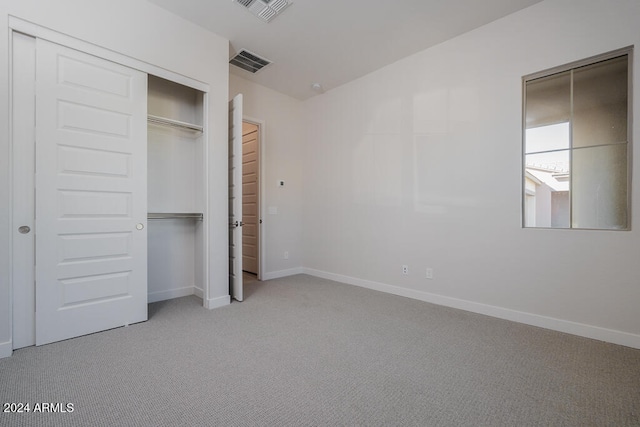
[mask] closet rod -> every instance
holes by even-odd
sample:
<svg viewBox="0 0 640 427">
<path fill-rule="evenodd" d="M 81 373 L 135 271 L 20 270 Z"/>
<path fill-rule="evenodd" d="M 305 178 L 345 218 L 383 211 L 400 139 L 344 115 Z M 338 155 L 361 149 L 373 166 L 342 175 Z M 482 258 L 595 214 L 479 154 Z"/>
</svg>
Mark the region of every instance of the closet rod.
<svg viewBox="0 0 640 427">
<path fill-rule="evenodd" d="M 160 125 L 192 131 L 199 132 L 203 132 L 203 126 L 201 126 L 189 123 L 157 116 L 152 115 L 148 115 L 147 120 L 150 123 Z"/>
<path fill-rule="evenodd" d="M 199 221 L 203 221 L 203 213 L 148 213 L 146 217 L 150 220 L 175 219 L 194 219 Z"/>
</svg>

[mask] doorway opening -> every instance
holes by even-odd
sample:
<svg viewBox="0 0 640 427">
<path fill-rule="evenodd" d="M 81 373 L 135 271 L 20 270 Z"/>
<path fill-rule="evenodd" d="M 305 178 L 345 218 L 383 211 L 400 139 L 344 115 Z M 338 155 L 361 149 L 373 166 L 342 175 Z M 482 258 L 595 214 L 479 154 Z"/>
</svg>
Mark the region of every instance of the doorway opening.
<svg viewBox="0 0 640 427">
<path fill-rule="evenodd" d="M 243 225 L 242 230 L 242 263 L 243 275 L 250 281 L 261 280 L 261 266 L 262 262 L 261 251 L 262 244 L 261 231 L 262 226 L 261 205 L 261 124 L 256 122 L 248 120 L 243 120 L 242 129 L 242 218 Z"/>
</svg>

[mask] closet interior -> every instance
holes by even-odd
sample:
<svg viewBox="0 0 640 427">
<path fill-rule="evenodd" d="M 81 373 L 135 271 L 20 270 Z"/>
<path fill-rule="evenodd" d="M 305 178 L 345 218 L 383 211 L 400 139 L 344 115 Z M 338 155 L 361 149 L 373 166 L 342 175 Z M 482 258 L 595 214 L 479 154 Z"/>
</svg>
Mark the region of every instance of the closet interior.
<svg viewBox="0 0 640 427">
<path fill-rule="evenodd" d="M 206 214 L 206 152 L 204 132 L 205 96 L 203 92 L 157 77 L 148 75 L 148 194 L 148 303 L 194 294 L 202 298 L 206 280 L 205 244 Z"/>
</svg>

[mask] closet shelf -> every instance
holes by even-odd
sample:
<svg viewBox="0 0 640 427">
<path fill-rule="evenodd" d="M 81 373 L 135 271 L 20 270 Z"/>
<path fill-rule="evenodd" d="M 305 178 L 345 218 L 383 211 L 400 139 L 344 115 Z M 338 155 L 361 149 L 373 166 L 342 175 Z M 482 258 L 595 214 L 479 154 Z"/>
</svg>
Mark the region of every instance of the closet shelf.
<svg viewBox="0 0 640 427">
<path fill-rule="evenodd" d="M 203 126 L 193 124 L 176 120 L 171 119 L 152 115 L 148 115 L 147 119 L 148 123 L 180 129 L 194 132 L 203 133 Z"/>
<path fill-rule="evenodd" d="M 147 220 L 154 220 L 175 219 L 193 219 L 199 221 L 203 221 L 203 213 L 166 213 L 147 213 Z"/>
</svg>

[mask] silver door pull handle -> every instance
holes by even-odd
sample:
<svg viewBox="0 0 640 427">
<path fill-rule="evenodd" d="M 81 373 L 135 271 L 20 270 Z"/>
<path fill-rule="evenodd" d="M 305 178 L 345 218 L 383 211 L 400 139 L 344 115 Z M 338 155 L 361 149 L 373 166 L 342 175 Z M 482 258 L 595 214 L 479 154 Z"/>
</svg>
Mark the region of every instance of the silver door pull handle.
<svg viewBox="0 0 640 427">
<path fill-rule="evenodd" d="M 24 234 L 28 234 L 31 230 L 29 226 L 20 226 L 18 229 L 19 233 Z"/>
<path fill-rule="evenodd" d="M 140 230 L 144 229 L 144 224 L 140 223 L 139 222 L 136 226 L 137 231 L 138 230 Z"/>
</svg>

